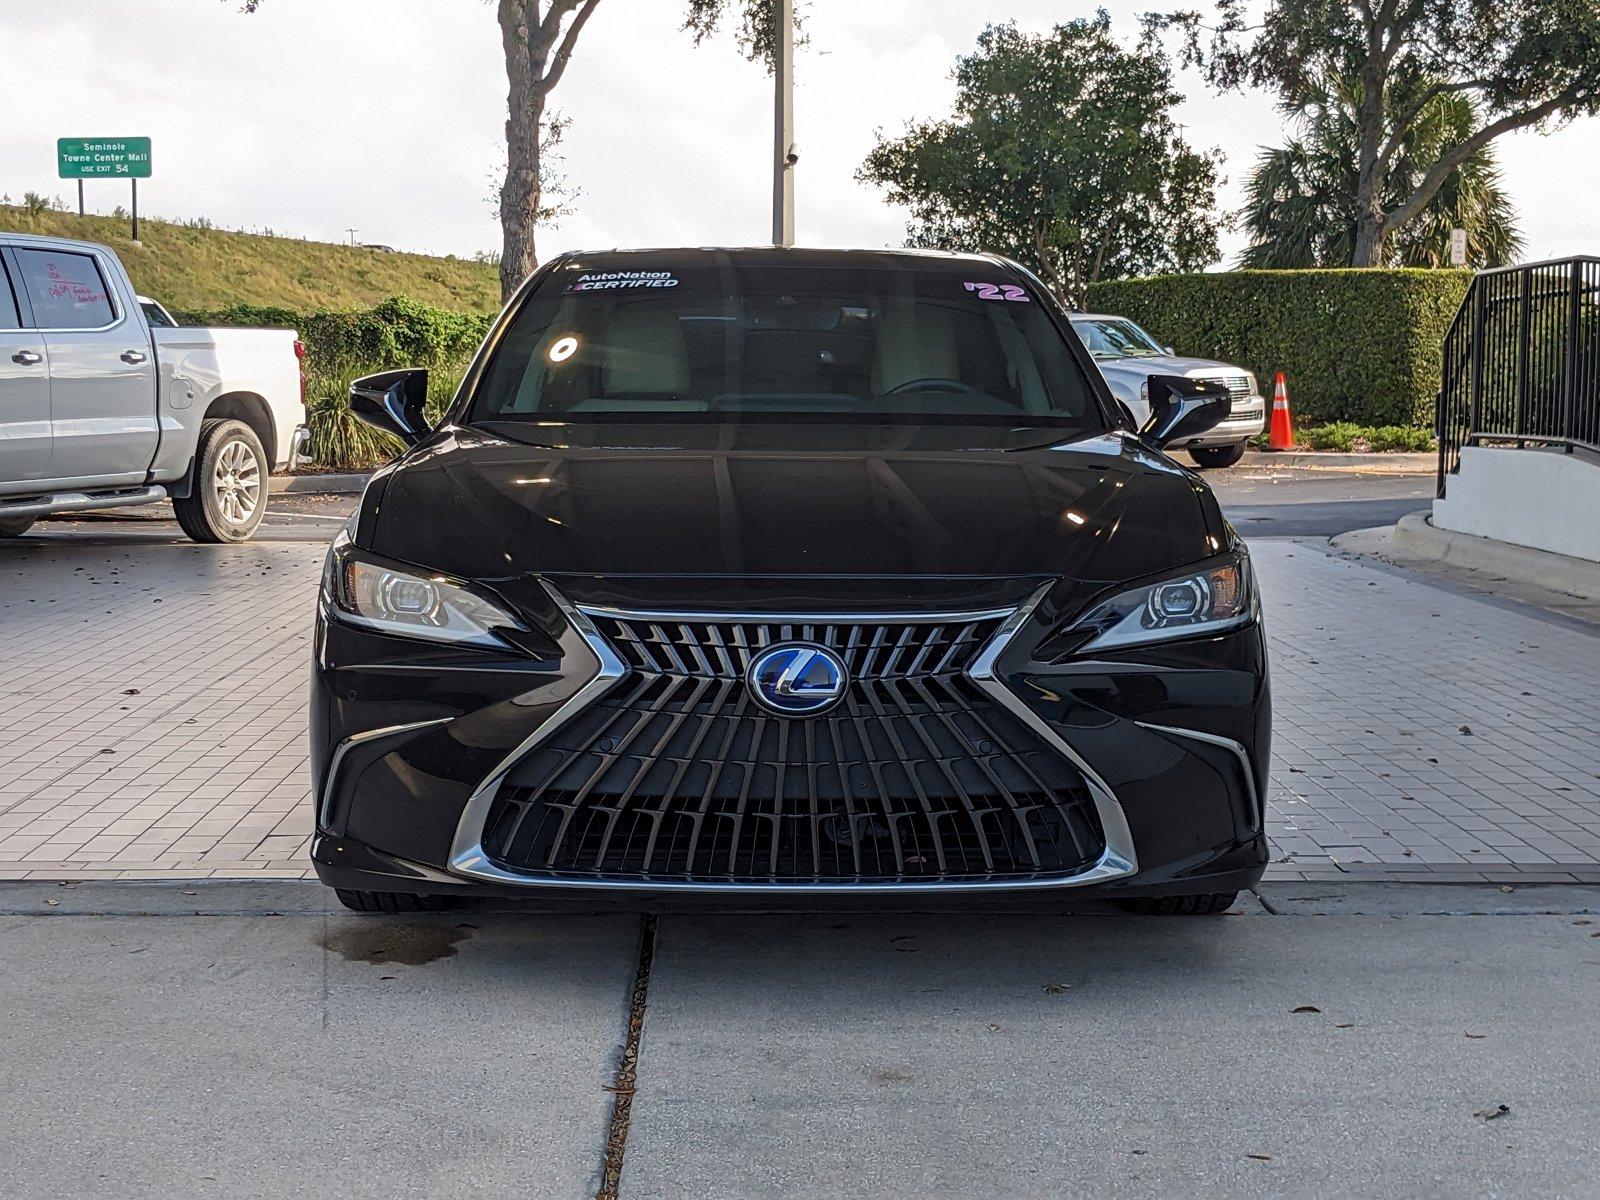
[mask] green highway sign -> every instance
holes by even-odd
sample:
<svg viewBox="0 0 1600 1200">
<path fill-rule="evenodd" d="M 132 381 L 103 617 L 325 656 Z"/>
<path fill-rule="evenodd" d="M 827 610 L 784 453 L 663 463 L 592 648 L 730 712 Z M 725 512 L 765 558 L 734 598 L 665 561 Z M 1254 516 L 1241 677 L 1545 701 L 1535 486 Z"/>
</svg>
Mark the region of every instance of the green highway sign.
<svg viewBox="0 0 1600 1200">
<path fill-rule="evenodd" d="M 151 139 L 147 137 L 125 138 L 58 138 L 58 177 L 65 179 L 80 179 L 149 178 L 151 174 Z"/>
</svg>

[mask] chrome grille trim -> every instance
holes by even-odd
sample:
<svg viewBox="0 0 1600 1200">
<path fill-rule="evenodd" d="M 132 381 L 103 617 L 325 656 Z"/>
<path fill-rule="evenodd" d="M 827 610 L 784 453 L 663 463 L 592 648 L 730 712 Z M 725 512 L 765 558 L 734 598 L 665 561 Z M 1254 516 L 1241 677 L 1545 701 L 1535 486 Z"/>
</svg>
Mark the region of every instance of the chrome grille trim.
<svg viewBox="0 0 1600 1200">
<path fill-rule="evenodd" d="M 522 887 L 592 888 L 631 891 L 715 892 L 728 894 L 787 893 L 885 894 L 946 893 L 962 891 L 1013 891 L 1076 887 L 1125 877 L 1137 871 L 1137 859 L 1125 814 L 1112 791 L 1064 738 L 999 680 L 994 671 L 999 656 L 1043 600 L 1051 585 L 1044 585 L 1016 609 L 947 613 L 786 614 L 642 612 L 573 605 L 546 581 L 543 585 L 571 624 L 571 636 L 581 640 L 597 663 L 596 674 L 485 778 L 470 797 L 459 821 L 449 863 L 451 871 L 478 880 Z M 1043 878 L 893 882 L 681 882 L 656 880 L 555 877 L 508 870 L 491 861 L 482 844 L 491 805 L 507 775 L 543 740 L 628 675 L 631 668 L 599 632 L 594 617 L 659 625 L 717 621 L 769 625 L 842 625 L 854 618 L 864 624 L 888 626 L 1003 620 L 964 672 L 971 681 L 1017 717 L 1080 772 L 1091 795 L 1104 835 L 1104 849 L 1095 864 L 1076 874 Z M 721 660 L 707 659 L 708 673 L 697 677 L 706 683 L 730 678 L 717 675 Z M 685 678 L 696 678 L 680 654 Z"/>
<path fill-rule="evenodd" d="M 598 625 L 601 634 L 635 671 L 689 678 L 742 679 L 754 655 L 767 646 L 790 641 L 814 642 L 834 650 L 844 662 L 853 681 L 873 681 L 909 678 L 964 669 L 974 659 L 996 624 L 1012 614 L 1012 609 L 960 614 L 939 614 L 920 620 L 903 617 L 776 617 L 677 615 L 626 613 L 580 606 L 580 610 Z"/>
<path fill-rule="evenodd" d="M 1193 376 L 1197 380 L 1222 384 L 1227 387 L 1232 397 L 1236 401 L 1251 395 L 1250 376 L 1243 374 L 1219 374 L 1215 375 Z"/>
</svg>

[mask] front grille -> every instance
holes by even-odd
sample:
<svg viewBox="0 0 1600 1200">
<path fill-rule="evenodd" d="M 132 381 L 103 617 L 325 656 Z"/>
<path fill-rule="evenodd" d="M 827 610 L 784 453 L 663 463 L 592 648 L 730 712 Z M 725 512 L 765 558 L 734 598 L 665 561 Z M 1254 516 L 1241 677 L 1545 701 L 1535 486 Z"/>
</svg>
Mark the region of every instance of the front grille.
<svg viewBox="0 0 1600 1200">
<path fill-rule="evenodd" d="M 1197 377 L 1206 382 L 1220 383 L 1226 386 L 1235 402 L 1251 395 L 1250 381 L 1248 376 L 1240 374 Z"/>
<path fill-rule="evenodd" d="M 594 615 L 596 625 L 633 671 L 598 701 L 560 727 L 509 775 L 490 809 L 482 842 L 485 853 L 502 868 L 557 877 L 691 883 L 880 883 L 1011 879 L 1074 875 L 1096 863 L 1105 839 L 1082 775 L 964 673 L 999 625 L 999 618 L 940 623 L 667 622 Z M 833 647 L 851 668 L 852 682 L 841 705 L 820 717 L 774 718 L 752 702 L 742 678 L 750 653 L 764 644 L 800 639 Z"/>
</svg>

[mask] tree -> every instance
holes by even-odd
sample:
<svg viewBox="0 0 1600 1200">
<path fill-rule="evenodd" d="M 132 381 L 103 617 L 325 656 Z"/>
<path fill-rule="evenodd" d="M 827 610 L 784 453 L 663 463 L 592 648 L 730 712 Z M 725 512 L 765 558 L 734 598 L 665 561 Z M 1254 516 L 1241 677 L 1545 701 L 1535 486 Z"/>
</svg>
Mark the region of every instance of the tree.
<svg viewBox="0 0 1600 1200">
<path fill-rule="evenodd" d="M 1002 252 L 1034 268 L 1065 301 L 1081 307 L 1088 284 L 1100 279 L 1204 267 L 1217 257 L 1217 155 L 1194 151 L 1183 140 L 1171 115 L 1180 99 L 1159 46 L 1130 54 L 1113 37 L 1104 11 L 1094 18 L 1071 21 L 1041 36 L 1022 33 L 1012 24 L 988 27 L 979 37 L 976 52 L 957 61 L 955 114 L 948 120 L 913 123 L 899 139 L 879 137 L 857 178 L 885 188 L 891 201 L 911 208 L 910 244 Z"/>
<path fill-rule="evenodd" d="M 1321 77 L 1337 76 L 1355 81 L 1354 203 L 1356 224 L 1349 262 L 1356 266 L 1380 265 L 1391 256 L 1386 244 L 1422 216 L 1459 169 L 1501 135 L 1523 128 L 1544 129 L 1600 109 L 1600 0 L 1268 0 L 1260 24 L 1246 23 L 1250 0 L 1216 0 L 1213 23 L 1196 10 L 1146 17 L 1146 28 L 1153 35 L 1175 30 L 1182 38 L 1184 62 L 1202 67 L 1214 85 L 1226 90 L 1254 86 L 1272 89 L 1288 104 L 1297 107 Z M 1469 98 L 1471 121 L 1447 134 L 1430 164 L 1400 194 L 1387 194 L 1396 161 L 1443 98 Z"/>
<path fill-rule="evenodd" d="M 601 0 L 495 0 L 508 76 L 507 169 L 498 197 L 503 240 L 500 268 L 502 295 L 506 300 L 537 266 L 536 229 L 563 211 L 559 198 L 553 204 L 545 194 L 550 181 L 544 169 L 544 154 L 563 137 L 569 123 L 549 107 L 549 99 L 568 67 L 579 38 Z M 749 58 L 771 62 L 775 33 L 774 0 L 688 0 L 684 27 L 697 45 L 716 30 L 730 6 L 743 13 L 738 35 L 740 50 Z M 245 11 L 254 12 L 264 0 L 243 0 Z"/>
<path fill-rule="evenodd" d="M 1298 102 L 1279 106 L 1297 134 L 1282 147 L 1264 151 L 1247 179 L 1247 198 L 1238 220 L 1252 240 L 1239 261 L 1244 268 L 1298 268 L 1349 265 L 1356 242 L 1360 85 L 1356 80 L 1332 77 L 1310 80 Z M 1492 146 L 1484 146 L 1458 165 L 1415 219 L 1386 239 L 1380 265 L 1449 266 L 1452 230 L 1459 227 L 1467 233 L 1468 262 L 1481 267 L 1502 265 L 1518 256 L 1522 248 L 1513 202 L 1502 186 Z M 1477 104 L 1470 96 L 1437 92 L 1419 111 L 1418 118 L 1405 133 L 1381 183 L 1380 200 L 1387 209 L 1399 205 L 1442 154 L 1482 123 Z M 1393 113 L 1409 111 L 1411 105 L 1391 92 L 1387 136 Z"/>
</svg>

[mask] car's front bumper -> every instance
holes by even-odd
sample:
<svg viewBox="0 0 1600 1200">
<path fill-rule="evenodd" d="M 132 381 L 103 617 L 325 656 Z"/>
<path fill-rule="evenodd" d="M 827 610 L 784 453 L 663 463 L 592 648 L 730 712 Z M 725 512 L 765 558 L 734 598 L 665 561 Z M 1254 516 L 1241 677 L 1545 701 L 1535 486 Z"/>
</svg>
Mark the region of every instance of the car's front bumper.
<svg viewBox="0 0 1600 1200">
<path fill-rule="evenodd" d="M 1198 437 L 1183 443 L 1180 448 L 1224 446 L 1245 442 L 1260 436 L 1265 430 L 1267 410 L 1264 398 L 1256 394 L 1234 400 L 1234 412 L 1228 418 Z"/>
<path fill-rule="evenodd" d="M 1264 643 L 1258 623 L 1221 635 L 1052 665 L 1033 662 L 1032 650 L 1048 632 L 1024 604 L 964 672 L 973 687 L 1043 739 L 1080 773 L 1103 837 L 1098 854 L 1067 871 L 855 879 L 687 875 L 532 870 L 485 851 L 485 829 L 501 789 L 562 726 L 579 719 L 631 671 L 593 625 L 552 591 L 547 626 L 555 640 L 542 655 L 487 655 L 374 634 L 319 615 L 312 693 L 312 746 L 318 812 L 313 857 L 320 877 L 330 885 L 371 890 L 504 896 L 647 898 L 698 896 L 760 906 L 838 902 L 924 905 L 1056 894 L 1154 894 L 1233 890 L 1258 880 L 1267 860 L 1262 827 L 1270 719 Z"/>
</svg>

